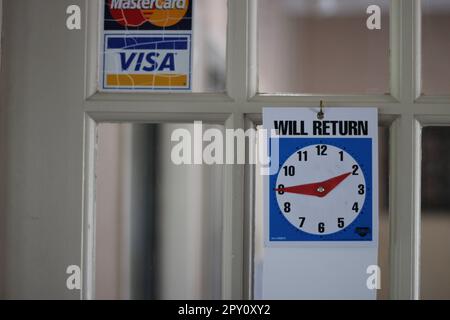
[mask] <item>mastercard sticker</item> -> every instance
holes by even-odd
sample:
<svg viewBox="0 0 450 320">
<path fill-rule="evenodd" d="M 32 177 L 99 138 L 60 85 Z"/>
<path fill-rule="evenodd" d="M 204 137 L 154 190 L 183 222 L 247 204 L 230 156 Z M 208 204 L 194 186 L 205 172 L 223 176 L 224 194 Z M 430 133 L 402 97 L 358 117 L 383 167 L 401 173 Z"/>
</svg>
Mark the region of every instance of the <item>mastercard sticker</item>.
<svg viewBox="0 0 450 320">
<path fill-rule="evenodd" d="M 169 91 L 186 92 L 191 92 L 192 66 L 192 12 L 193 0 L 104 0 L 104 22 L 102 42 L 102 60 L 100 64 L 100 91 L 129 91 L 133 92 L 144 91 L 156 91 L 165 92 Z"/>
<path fill-rule="evenodd" d="M 105 9 L 104 30 L 109 31 L 130 30 L 134 31 L 139 30 L 163 30 L 192 31 L 192 4 L 193 0 L 105 0 Z"/>
</svg>

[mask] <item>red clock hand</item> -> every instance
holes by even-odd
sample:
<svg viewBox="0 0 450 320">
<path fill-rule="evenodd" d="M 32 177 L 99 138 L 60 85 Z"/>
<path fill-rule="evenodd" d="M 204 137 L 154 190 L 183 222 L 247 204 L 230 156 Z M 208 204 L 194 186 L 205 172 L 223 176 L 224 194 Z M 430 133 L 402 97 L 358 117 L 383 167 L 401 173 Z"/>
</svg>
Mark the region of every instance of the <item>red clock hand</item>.
<svg viewBox="0 0 450 320">
<path fill-rule="evenodd" d="M 280 192 L 292 193 L 297 194 L 313 196 L 321 197 L 325 197 L 329 193 L 341 183 L 349 176 L 353 173 L 349 172 L 324 181 L 322 182 L 307 184 L 288 187 L 280 188 L 275 189 L 275 191 Z"/>
<path fill-rule="evenodd" d="M 353 173 L 351 172 L 349 172 L 330 179 L 323 182 L 322 183 L 322 187 L 325 189 L 323 197 L 324 196 L 325 196 L 329 193 L 345 180 L 348 177 Z"/>
</svg>

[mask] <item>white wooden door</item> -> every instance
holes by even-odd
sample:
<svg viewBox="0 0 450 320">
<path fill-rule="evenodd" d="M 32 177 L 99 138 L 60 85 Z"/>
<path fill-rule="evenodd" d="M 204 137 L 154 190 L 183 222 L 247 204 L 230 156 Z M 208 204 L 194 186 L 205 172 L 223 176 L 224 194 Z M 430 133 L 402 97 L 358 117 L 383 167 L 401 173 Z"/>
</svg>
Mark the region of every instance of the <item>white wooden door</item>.
<svg viewBox="0 0 450 320">
<path fill-rule="evenodd" d="M 421 97 L 420 92 L 420 0 L 393 0 L 391 10 L 391 95 L 356 96 L 280 95 L 260 95 L 257 89 L 257 0 L 229 0 L 227 59 L 227 92 L 214 94 L 132 94 L 98 93 L 96 84 L 99 0 L 5 0 L 3 4 L 3 25 L 1 77 L 1 151 L 3 188 L 1 206 L 4 282 L 3 291 L 7 298 L 46 298 L 75 299 L 92 297 L 93 219 L 95 199 L 94 180 L 95 129 L 97 124 L 103 122 L 188 122 L 199 120 L 222 124 L 229 128 L 241 128 L 254 126 L 261 122 L 262 108 L 266 106 L 316 106 L 322 98 L 329 107 L 379 107 L 380 121 L 391 129 L 390 189 L 391 245 L 391 298 L 417 299 L 419 292 L 420 139 L 422 125 L 450 125 L 449 97 Z M 234 165 L 225 167 L 223 186 L 223 245 L 222 298 L 252 298 L 252 240 L 254 167 Z M 66 8 L 73 4 L 81 6 L 83 20 L 82 31 L 69 31 L 65 26 Z M 80 265 L 83 271 L 83 289 L 71 291 L 66 289 L 67 265 Z"/>
<path fill-rule="evenodd" d="M 84 110 L 85 92 L 85 31 L 72 32 L 65 28 L 65 13 L 68 6 L 74 3 L 80 4 L 85 12 L 85 1 L 25 1 L 3 1 L 2 86 L 1 92 L 2 106 L 5 112 L 5 127 L 6 149 L 2 156 L 6 161 L 5 181 L 6 185 L 5 218 L 5 290 L 7 298 L 52 298 L 75 299 L 80 297 L 79 292 L 67 290 L 65 283 L 67 266 L 80 264 L 82 257 L 81 243 L 83 202 L 84 132 L 85 114 Z"/>
</svg>

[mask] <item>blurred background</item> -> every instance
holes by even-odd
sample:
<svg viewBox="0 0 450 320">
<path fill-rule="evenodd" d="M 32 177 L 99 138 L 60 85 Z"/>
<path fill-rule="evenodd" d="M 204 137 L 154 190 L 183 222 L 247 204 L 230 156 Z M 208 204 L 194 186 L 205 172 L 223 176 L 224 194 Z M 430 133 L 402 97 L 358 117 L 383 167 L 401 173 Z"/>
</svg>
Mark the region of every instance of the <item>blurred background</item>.
<svg viewBox="0 0 450 320">
<path fill-rule="evenodd" d="M 99 124 L 98 131 L 96 198 L 96 299 L 169 298 L 221 298 L 221 249 L 222 245 L 221 194 L 223 166 L 174 166 L 170 160 L 170 136 L 173 129 L 181 127 L 192 132 L 193 124 Z M 389 0 L 258 0 L 258 18 L 259 93 L 268 94 L 293 93 L 300 94 L 389 94 Z M 424 129 L 422 137 L 423 156 L 422 169 L 421 293 L 423 299 L 450 299 L 450 171 L 450 127 L 431 127 Z M 193 79 L 195 92 L 225 92 L 227 8 L 226 0 L 196 0 L 194 11 L 194 62 Z M 422 75 L 423 95 L 450 95 L 450 42 L 448 36 L 450 29 L 450 0 L 423 0 Z M 389 298 L 389 128 L 379 127 L 380 197 L 380 230 L 379 261 L 382 271 L 382 288 L 378 293 L 379 300 Z M 382 30 L 369 30 L 365 27 L 367 18 L 366 9 L 371 4 L 379 5 L 382 10 Z M 255 240 L 256 247 L 262 245 L 261 209 L 257 202 Z M 217 124 L 206 124 L 205 128 L 225 129 Z M 261 184 L 256 184 L 257 199 L 261 199 Z M 255 268 L 262 259 L 256 251 Z"/>
</svg>

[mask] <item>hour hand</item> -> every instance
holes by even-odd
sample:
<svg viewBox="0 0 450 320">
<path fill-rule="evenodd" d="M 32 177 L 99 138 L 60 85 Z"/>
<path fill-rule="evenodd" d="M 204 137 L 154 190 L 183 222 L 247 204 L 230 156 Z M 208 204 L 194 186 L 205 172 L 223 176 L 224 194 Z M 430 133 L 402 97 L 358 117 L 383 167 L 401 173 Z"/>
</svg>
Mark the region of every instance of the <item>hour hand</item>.
<svg viewBox="0 0 450 320">
<path fill-rule="evenodd" d="M 332 178 L 321 182 L 300 185 L 280 188 L 275 189 L 275 191 L 280 192 L 298 194 L 312 196 L 320 197 L 324 197 L 328 194 L 341 183 L 352 173 L 350 172 Z"/>
</svg>

